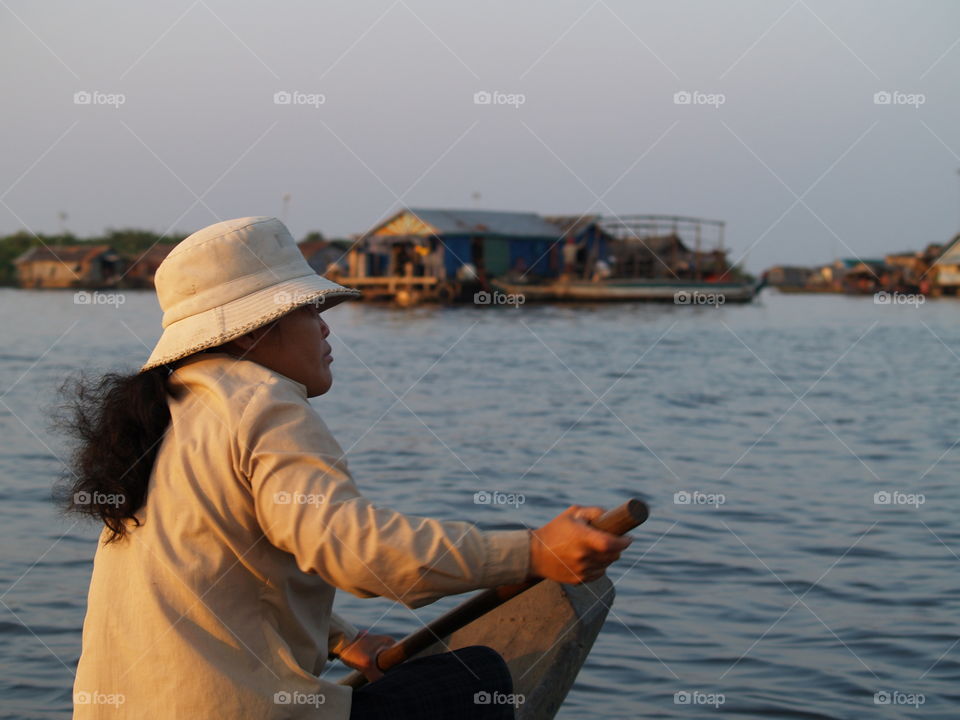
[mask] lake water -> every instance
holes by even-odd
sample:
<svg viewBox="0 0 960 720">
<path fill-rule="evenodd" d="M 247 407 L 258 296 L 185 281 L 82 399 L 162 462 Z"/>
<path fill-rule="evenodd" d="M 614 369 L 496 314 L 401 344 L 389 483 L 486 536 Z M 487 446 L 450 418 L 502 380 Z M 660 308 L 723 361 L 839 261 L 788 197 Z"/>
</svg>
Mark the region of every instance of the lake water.
<svg viewBox="0 0 960 720">
<path fill-rule="evenodd" d="M 335 388 L 314 403 L 348 453 L 355 478 L 368 497 L 405 512 L 474 521 L 489 529 L 541 524 L 571 503 L 613 506 L 634 495 L 646 498 L 653 512 L 611 574 L 618 599 L 559 717 L 568 718 L 827 718 L 900 717 L 957 718 L 960 695 L 960 488 L 960 406 L 954 397 L 960 363 L 960 307 L 950 300 L 898 306 L 839 296 L 784 296 L 768 291 L 754 305 L 711 308 L 655 305 L 423 308 L 405 311 L 355 304 L 332 310 Z M 0 699 L 2 718 L 67 718 L 97 528 L 59 515 L 49 502 L 51 484 L 62 468 L 63 442 L 46 427 L 57 384 L 77 368 L 96 370 L 138 367 L 158 335 L 160 314 L 152 293 L 125 293 L 122 304 L 75 304 L 72 292 L 0 290 L 0 542 Z M 400 636 L 420 626 L 409 610 L 381 599 L 361 600 L 342 593 L 337 606 L 357 624 Z M 523 494 L 520 507 L 474 504 L 474 493 L 483 489 Z M 451 604 L 450 598 L 415 612 L 426 621 Z"/>
</svg>

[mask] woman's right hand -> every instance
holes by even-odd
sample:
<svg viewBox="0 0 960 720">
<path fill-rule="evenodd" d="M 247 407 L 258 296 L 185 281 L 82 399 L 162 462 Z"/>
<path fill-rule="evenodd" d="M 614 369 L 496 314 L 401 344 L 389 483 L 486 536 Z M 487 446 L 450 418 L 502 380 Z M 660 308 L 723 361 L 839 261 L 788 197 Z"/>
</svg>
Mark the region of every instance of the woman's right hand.
<svg viewBox="0 0 960 720">
<path fill-rule="evenodd" d="M 530 562 L 530 574 L 534 576 L 570 584 L 593 581 L 601 577 L 607 566 L 619 558 L 621 552 L 631 544 L 632 538 L 628 536 L 617 536 L 593 528 L 587 523 L 604 514 L 604 508 L 572 506 L 551 521 L 531 533 Z"/>
</svg>

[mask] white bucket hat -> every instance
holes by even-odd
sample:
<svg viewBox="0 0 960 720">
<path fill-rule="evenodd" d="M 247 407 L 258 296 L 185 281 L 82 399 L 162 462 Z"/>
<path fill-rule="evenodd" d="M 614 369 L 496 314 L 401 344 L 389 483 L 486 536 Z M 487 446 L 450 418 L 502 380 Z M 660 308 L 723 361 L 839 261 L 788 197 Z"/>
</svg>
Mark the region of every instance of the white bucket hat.
<svg viewBox="0 0 960 720">
<path fill-rule="evenodd" d="M 286 227 L 275 217 L 249 217 L 220 222 L 192 234 L 177 245 L 159 266 L 155 275 L 156 292 L 163 314 L 163 333 L 141 372 L 227 342 L 268 323 L 303 305 L 320 302 L 325 310 L 345 300 L 360 297 L 360 291 L 341 286 L 317 274 L 303 256 Z"/>
</svg>

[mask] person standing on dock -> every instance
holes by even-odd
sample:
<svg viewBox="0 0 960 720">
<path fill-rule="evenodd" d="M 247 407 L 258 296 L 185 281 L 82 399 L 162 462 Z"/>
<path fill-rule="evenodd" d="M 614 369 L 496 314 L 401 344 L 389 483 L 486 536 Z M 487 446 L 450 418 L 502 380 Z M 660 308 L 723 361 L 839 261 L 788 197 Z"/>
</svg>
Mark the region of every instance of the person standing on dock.
<svg viewBox="0 0 960 720">
<path fill-rule="evenodd" d="M 431 236 L 429 240 L 429 253 L 427 256 L 425 264 L 425 275 L 431 277 L 437 278 L 438 282 L 445 280 L 447 275 L 444 260 L 444 250 L 437 236 Z"/>
<path fill-rule="evenodd" d="M 577 243 L 572 235 L 567 237 L 562 249 L 563 255 L 564 273 L 570 276 L 576 276 L 578 264 L 578 256 L 580 251 L 585 247 L 585 243 Z"/>
<path fill-rule="evenodd" d="M 245 720 L 272 718 L 394 718 L 510 718 L 513 706 L 475 703 L 475 694 L 511 694 L 513 679 L 501 655 L 486 646 L 474 646 L 406 662 L 382 674 L 376 655 L 394 642 L 390 637 L 361 631 L 331 610 L 337 587 L 363 598 L 381 596 L 416 608 L 448 595 L 540 577 L 573 583 L 596 580 L 631 542 L 588 526 L 603 509 L 572 507 L 537 530 L 482 531 L 469 523 L 406 515 L 376 504 L 361 493 L 348 470 L 345 454 L 309 401 L 332 387 L 330 330 L 321 313 L 360 294 L 314 273 L 284 225 L 274 218 L 256 217 L 220 222 L 191 235 L 174 248 L 156 272 L 156 291 L 163 314 L 163 333 L 146 363 L 134 375 L 109 374 L 92 382 L 79 380 L 64 427 L 76 438 L 65 501 L 69 508 L 104 523 L 95 557 L 74 691 L 74 718 L 189 718 Z M 357 690 L 323 678 L 329 660 L 335 658 L 362 672 L 372 682 Z"/>
</svg>

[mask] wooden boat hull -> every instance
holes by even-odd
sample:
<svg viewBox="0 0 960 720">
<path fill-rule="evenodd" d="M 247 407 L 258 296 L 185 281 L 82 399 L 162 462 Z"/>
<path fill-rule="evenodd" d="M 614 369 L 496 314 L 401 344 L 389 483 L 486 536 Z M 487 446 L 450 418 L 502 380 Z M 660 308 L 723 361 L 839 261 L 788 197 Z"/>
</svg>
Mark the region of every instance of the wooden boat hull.
<svg viewBox="0 0 960 720">
<path fill-rule="evenodd" d="M 615 594 L 612 582 L 605 577 L 587 585 L 573 586 L 544 581 L 452 635 L 445 643 L 449 649 L 479 644 L 493 647 L 507 660 L 514 682 L 514 694 L 523 695 L 523 702 L 517 707 L 516 720 L 549 720 L 554 718 L 588 655 L 612 605 Z M 440 652 L 447 650 L 438 643 L 431 651 Z"/>
<path fill-rule="evenodd" d="M 549 720 L 557 714 L 607 617 L 615 595 L 612 582 L 605 576 L 594 582 L 582 585 L 565 585 L 545 580 L 468 625 L 421 654 L 426 655 L 473 645 L 485 645 L 499 652 L 508 663 L 513 680 L 513 692 L 524 701 L 517 706 L 517 720 Z"/>
<path fill-rule="evenodd" d="M 513 678 L 515 696 L 524 698 L 515 711 L 517 720 L 550 720 L 556 715 L 594 643 L 616 596 L 613 583 L 604 576 L 595 582 L 573 586 L 544 580 L 417 655 L 418 657 L 475 645 L 486 645 L 498 651 L 506 660 Z"/>
<path fill-rule="evenodd" d="M 523 296 L 525 301 L 570 301 L 593 302 L 620 301 L 650 301 L 673 302 L 677 304 L 720 304 L 751 301 L 762 286 L 756 283 L 721 283 L 644 280 L 610 280 L 595 282 L 579 280 L 571 281 L 558 281 L 541 284 L 519 284 L 495 280 L 492 284 L 503 293 Z"/>
</svg>

